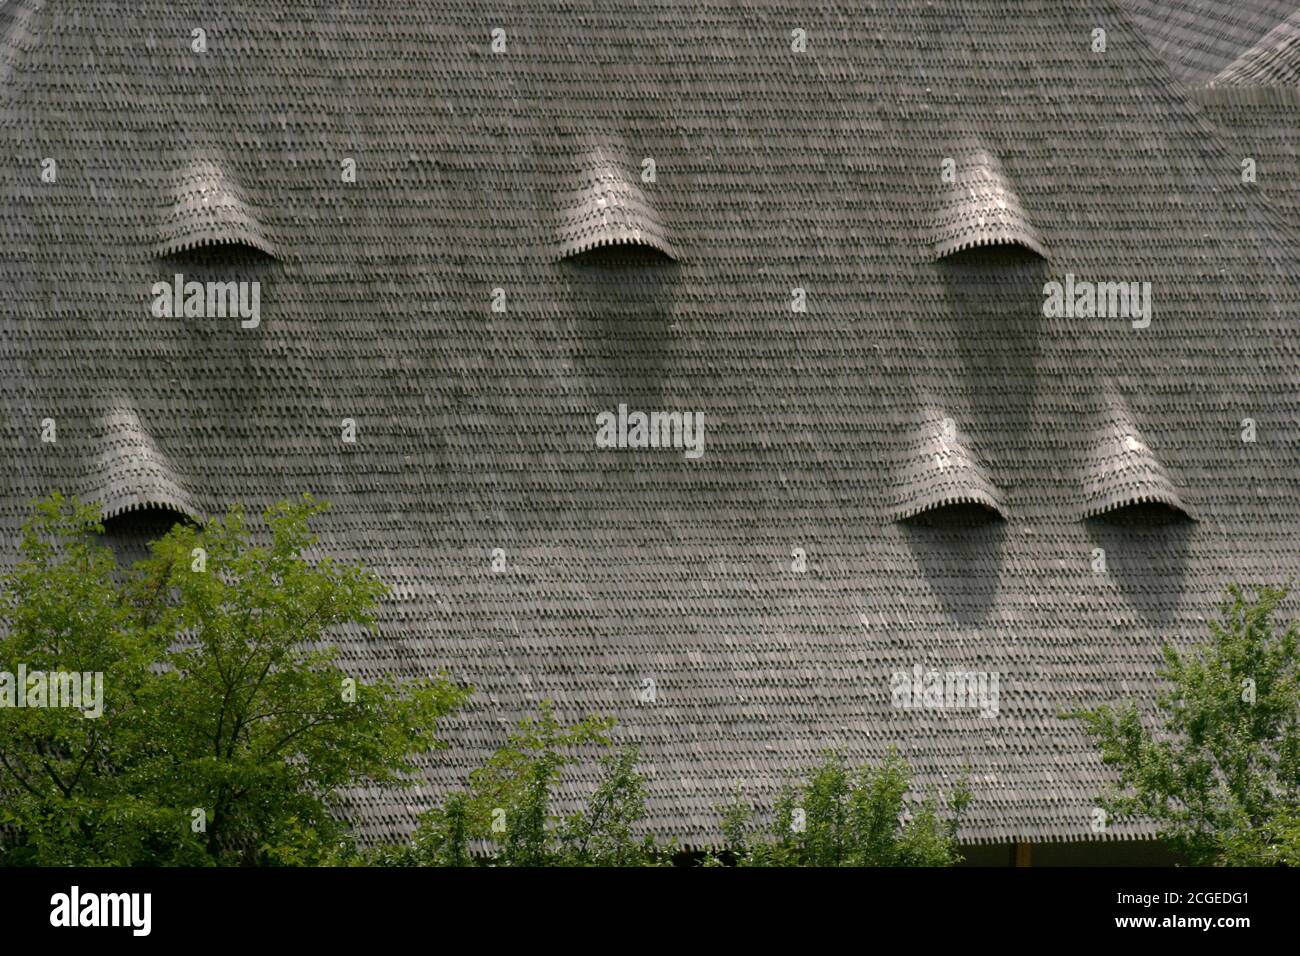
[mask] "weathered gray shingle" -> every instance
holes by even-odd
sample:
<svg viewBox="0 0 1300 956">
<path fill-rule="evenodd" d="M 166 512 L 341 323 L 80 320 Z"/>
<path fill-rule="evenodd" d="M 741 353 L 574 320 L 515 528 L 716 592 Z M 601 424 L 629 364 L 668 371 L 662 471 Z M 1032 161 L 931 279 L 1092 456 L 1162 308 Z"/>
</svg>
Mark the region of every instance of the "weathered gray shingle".
<svg viewBox="0 0 1300 956">
<path fill-rule="evenodd" d="M 1093 746 L 1061 712 L 1130 694 L 1150 702 L 1161 643 L 1201 640 L 1224 583 L 1280 580 L 1299 573 L 1296 235 L 1270 193 L 1241 182 L 1241 159 L 1113 2 L 918 0 L 818 8 L 757 0 L 735 5 L 581 0 L 565 4 L 358 0 L 347 5 L 17 0 L 0 8 L 0 284 L 5 296 L 0 353 L 3 561 L 30 499 L 59 487 L 211 514 L 237 498 L 253 509 L 308 490 L 335 503 L 321 526 L 321 549 L 371 564 L 394 589 L 375 634 L 340 634 L 342 661 L 358 675 L 450 673 L 478 688 L 412 793 L 351 792 L 346 806 L 367 839 L 398 835 L 501 742 L 510 724 L 550 696 L 564 718 L 611 712 L 650 768 L 649 828 L 689 844 L 711 841 L 738 779 L 753 803 L 768 806 L 783 777 L 835 746 L 857 761 L 901 749 L 923 787 L 949 787 L 967 765 L 975 794 L 969 839 L 1115 839 L 1147 832 L 1131 824 L 1093 833 L 1092 799 L 1107 777 Z M 931 262 L 943 162 L 974 141 L 988 152 L 1050 260 L 990 247 Z M 1080 517 L 1111 456 L 1096 436 L 1115 400 L 1195 522 L 1114 525 Z M 235 232 L 276 259 L 203 258 L 183 267 L 202 279 L 261 281 L 261 321 L 153 317 L 149 289 L 178 271 L 158 243 Z M 935 416 L 952 418 L 972 480 L 1007 520 L 957 527 L 898 521 Z M 706 453 L 596 448 L 596 415 L 619 407 L 703 413 Z M 917 667 L 998 673 L 999 714 L 895 707 L 890 678 Z M 1043 315 L 1044 284 L 1063 278 L 1152 283 L 1153 321 Z M 583 268 L 559 256 L 597 232 L 667 239 L 678 262 Z M 1260 29 L 1204 66 L 1213 75 L 1277 23 Z M 192 205 L 201 182 L 224 200 L 206 219 Z M 595 143 L 618 149 L 606 178 L 588 159 Z M 177 186 L 190 157 L 220 165 Z M 41 442 L 42 419 L 57 419 L 58 442 Z M 597 177 L 619 214 L 598 211 Z M 590 785 L 596 768 L 583 766 L 569 793 Z M 1105 53 L 1092 51 L 1096 26 L 1109 31 Z"/>
</svg>

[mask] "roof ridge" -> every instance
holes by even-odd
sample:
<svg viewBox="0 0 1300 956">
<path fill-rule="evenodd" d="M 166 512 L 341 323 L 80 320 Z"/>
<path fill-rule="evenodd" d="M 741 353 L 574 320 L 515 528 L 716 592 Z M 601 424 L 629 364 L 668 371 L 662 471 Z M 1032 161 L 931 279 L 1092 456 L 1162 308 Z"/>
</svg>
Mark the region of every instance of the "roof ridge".
<svg viewBox="0 0 1300 956">
<path fill-rule="evenodd" d="M 1294 88 L 1300 81 L 1300 6 L 1296 11 L 1274 27 L 1209 81 L 1209 86 L 1223 85 L 1246 86 L 1276 86 L 1280 83 Z"/>
<path fill-rule="evenodd" d="M 14 70 L 10 63 L 11 55 L 17 51 L 28 52 L 36 45 L 36 34 L 33 30 L 33 23 L 37 15 L 45 11 L 45 4 L 38 0 L 11 0 L 0 5 L 0 95 L 12 96 L 11 80 Z"/>
<path fill-rule="evenodd" d="M 1224 159 L 1222 166 L 1209 167 L 1224 178 L 1225 185 L 1233 182 L 1232 176 L 1239 167 L 1236 162 L 1227 162 L 1233 155 L 1219 125 L 1203 111 L 1196 95 L 1197 88 L 1186 85 L 1175 76 L 1168 62 L 1155 50 L 1150 37 L 1134 22 L 1132 12 L 1118 0 L 1096 0 L 1107 8 L 1129 34 L 1137 40 L 1134 61 L 1148 68 L 1152 78 L 1159 81 L 1168 94 L 1183 104 L 1192 120 L 1200 128 L 1202 149 L 1193 154 L 1203 158 L 1207 149 L 1214 148 Z M 1251 190 L 1239 199 L 1248 207 L 1255 204 L 1269 225 L 1278 230 L 1291 246 L 1296 255 L 1300 255 L 1300 226 L 1292 222 L 1261 190 Z"/>
</svg>

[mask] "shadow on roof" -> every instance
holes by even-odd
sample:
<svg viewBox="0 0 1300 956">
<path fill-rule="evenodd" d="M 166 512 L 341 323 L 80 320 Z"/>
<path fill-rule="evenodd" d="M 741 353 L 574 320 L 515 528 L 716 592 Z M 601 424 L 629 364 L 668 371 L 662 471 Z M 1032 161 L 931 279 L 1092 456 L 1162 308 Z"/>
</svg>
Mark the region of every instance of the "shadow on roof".
<svg viewBox="0 0 1300 956">
<path fill-rule="evenodd" d="M 647 410 L 664 407 L 665 377 L 675 365 L 678 351 L 686 343 L 677 323 L 678 265 L 654 249 L 632 244 L 600 246 L 569 260 L 558 263 L 554 294 L 563 297 L 564 306 L 558 321 L 578 378 L 592 383 L 602 408 L 615 408 L 620 401 Z"/>
<path fill-rule="evenodd" d="M 1185 590 L 1191 542 L 1196 523 L 1180 512 L 1153 501 L 1127 506 L 1084 522 L 1085 533 L 1094 547 L 1104 550 L 1106 565 L 1105 577 L 1124 599 L 1147 624 L 1165 626 L 1178 617 L 1180 600 Z M 1089 570 L 1080 573 L 1096 573 Z"/>
<path fill-rule="evenodd" d="M 1050 339 L 1043 335 L 1048 320 L 1043 315 L 1044 287 L 1050 276 L 1050 263 L 1016 246 L 977 247 L 939 262 L 935 266 L 941 278 L 945 300 L 939 310 L 945 315 L 928 345 L 933 348 L 952 347 L 960 357 L 964 384 L 975 388 L 990 381 L 999 381 L 999 401 L 994 405 L 979 403 L 970 412 L 971 427 L 1001 429 L 1027 423 L 1038 402 L 1038 390 L 1051 387 L 1051 383 L 1040 381 L 1037 371 L 1042 350 L 1050 347 Z"/>
<path fill-rule="evenodd" d="M 984 506 L 968 502 L 952 504 L 897 524 L 928 588 L 930 600 L 963 627 L 986 624 L 996 605 L 999 591 L 1003 583 L 1008 524 Z"/>
</svg>

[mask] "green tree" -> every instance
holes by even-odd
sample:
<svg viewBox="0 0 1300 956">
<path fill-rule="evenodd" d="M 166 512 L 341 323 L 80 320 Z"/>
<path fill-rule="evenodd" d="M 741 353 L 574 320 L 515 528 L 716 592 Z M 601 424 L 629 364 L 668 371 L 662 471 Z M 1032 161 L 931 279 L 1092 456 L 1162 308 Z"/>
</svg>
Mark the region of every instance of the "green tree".
<svg viewBox="0 0 1300 956">
<path fill-rule="evenodd" d="M 568 727 L 559 722 L 550 701 L 542 703 L 541 714 L 523 719 L 504 745 L 484 765 L 471 773 L 470 780 L 477 825 L 484 828 L 498 848 L 497 863 L 514 866 L 541 866 L 557 862 L 556 833 L 557 820 L 552 814 L 553 789 L 560 783 L 563 769 L 576 761 L 575 749 L 587 744 L 609 746 L 608 730 L 613 726 L 613 719 L 589 716 Z"/>
<path fill-rule="evenodd" d="M 560 856 L 569 865 L 626 866 L 643 865 L 660 857 L 650 836 L 638 841 L 634 835 L 634 827 L 645 818 L 646 788 L 644 778 L 637 769 L 640 748 L 631 744 L 600 758 L 600 779 L 585 808 L 572 815 L 559 830 Z"/>
<path fill-rule="evenodd" d="M 565 770 L 589 754 L 592 748 L 611 748 L 612 717 L 588 716 L 568 726 L 558 721 L 551 701 L 543 701 L 538 714 L 525 718 L 484 764 L 470 773 L 468 792 L 451 794 L 441 806 L 421 816 L 410 844 L 399 847 L 382 847 L 362 856 L 367 862 L 379 865 L 437 866 L 471 865 L 476 862 L 470 849 L 477 842 L 485 852 L 477 862 L 503 866 L 634 866 L 660 861 L 666 851 L 656 847 L 650 837 L 636 838 L 633 831 L 645 816 L 646 783 L 636 768 L 640 751 L 633 745 L 600 756 L 600 778 L 582 809 L 563 819 L 554 812 L 555 795 Z"/>
<path fill-rule="evenodd" d="M 942 816 L 934 798 L 908 801 L 911 778 L 908 764 L 892 750 L 879 766 L 864 765 L 850 772 L 840 755 L 830 752 L 802 785 L 788 784 L 777 795 L 769 837 L 763 840 L 756 831 L 752 811 L 738 791 L 733 801 L 722 809 L 722 828 L 727 856 L 741 866 L 950 866 L 962 861 L 955 842 L 962 817 L 971 797 L 963 778 L 947 800 L 947 814 Z"/>
<path fill-rule="evenodd" d="M 38 505 L 23 529 L 20 562 L 5 579 L 0 614 L 0 671 L 103 673 L 103 715 L 93 719 L 69 708 L 0 708 L 0 819 L 16 834 L 3 848 L 5 862 L 36 864 L 299 864 L 328 861 L 346 847 L 347 832 L 330 811 L 333 794 L 341 787 L 374 784 L 399 786 L 408 782 L 411 755 L 437 747 L 436 720 L 460 705 L 469 693 L 444 679 L 360 681 L 338 665 L 329 635 L 344 628 L 368 629 L 386 588 L 371 571 L 324 557 L 312 563 L 303 556 L 318 543 L 308 524 L 326 506 L 307 498 L 266 511 L 266 544 L 255 544 L 239 507 L 203 526 L 179 525 L 151 547 L 151 556 L 124 570 L 101 543 L 97 510 L 56 495 Z"/>
<path fill-rule="evenodd" d="M 1300 664 L 1297 660 L 1297 623 L 1279 627 L 1273 616 L 1286 596 L 1284 589 L 1264 587 L 1249 599 L 1239 586 L 1230 586 L 1220 607 L 1220 619 L 1210 623 L 1210 642 L 1182 654 L 1169 645 L 1163 649 L 1164 665 L 1157 672 L 1169 685 L 1156 696 L 1156 713 L 1146 720 L 1133 702 L 1069 714 L 1083 723 L 1099 745 L 1103 762 L 1118 771 L 1118 782 L 1099 797 L 1098 804 L 1116 820 L 1135 818 L 1153 821 L 1161 835 L 1196 865 L 1259 865 L 1300 863 Z"/>
</svg>

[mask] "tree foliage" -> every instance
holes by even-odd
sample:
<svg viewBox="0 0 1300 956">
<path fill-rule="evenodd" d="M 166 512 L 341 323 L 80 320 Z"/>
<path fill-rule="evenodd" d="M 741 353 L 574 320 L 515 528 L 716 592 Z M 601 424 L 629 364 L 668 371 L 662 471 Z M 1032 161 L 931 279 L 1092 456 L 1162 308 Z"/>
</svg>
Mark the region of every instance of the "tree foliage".
<svg viewBox="0 0 1300 956">
<path fill-rule="evenodd" d="M 1233 585 L 1220 606 L 1220 619 L 1210 623 L 1210 642 L 1183 654 L 1171 646 L 1163 649 L 1164 665 L 1157 673 L 1169 684 L 1156 698 L 1156 714 L 1146 720 L 1133 702 L 1075 713 L 1098 743 L 1104 763 L 1118 770 L 1118 783 L 1098 798 L 1099 805 L 1115 819 L 1136 818 L 1154 822 L 1160 835 L 1196 865 L 1263 865 L 1300 863 L 1300 663 L 1297 659 L 1298 624 L 1276 625 L 1274 615 L 1287 593 L 1280 588 L 1261 588 L 1252 599 Z"/>
<path fill-rule="evenodd" d="M 892 750 L 878 766 L 865 765 L 850 771 L 839 754 L 828 753 L 802 784 L 787 783 L 776 800 L 769 833 L 761 837 L 750 808 L 739 794 L 722 812 L 722 828 L 728 854 L 739 866 L 891 867 L 896 866 L 950 866 L 962 861 L 955 842 L 962 817 L 971 797 L 964 780 L 957 782 L 942 814 L 935 798 L 908 801 L 911 779 L 908 764 Z"/>
<path fill-rule="evenodd" d="M 645 815 L 645 782 L 637 767 L 639 748 L 629 745 L 599 756 L 600 779 L 580 811 L 563 818 L 553 808 L 565 769 L 596 750 L 611 748 L 612 718 L 588 716 L 568 726 L 558 721 L 551 701 L 544 701 L 538 714 L 524 719 L 501 747 L 479 768 L 470 773 L 468 791 L 450 795 L 439 807 L 423 815 L 409 846 L 381 848 L 368 856 L 368 862 L 383 865 L 448 866 L 479 864 L 506 866 L 641 866 L 660 860 L 664 851 L 647 838 L 638 839 L 633 832 Z M 472 851 L 476 843 L 482 849 L 477 860 Z"/>
<path fill-rule="evenodd" d="M 265 543 L 256 544 L 238 507 L 202 526 L 177 525 L 133 568 L 123 570 L 102 543 L 96 510 L 56 495 L 38 505 L 23 530 L 20 561 L 6 578 L 0 612 L 0 671 L 102 673 L 105 709 L 97 719 L 70 708 L 0 708 L 0 820 L 12 831 L 2 850 L 5 862 L 44 865 L 127 865 L 321 862 L 336 854 L 347 838 L 330 805 L 341 786 L 406 783 L 411 755 L 437 746 L 436 721 L 459 705 L 468 693 L 443 679 L 362 682 L 339 666 L 329 637 L 340 629 L 368 629 L 386 589 L 374 574 L 356 565 L 303 557 L 316 543 L 309 520 L 326 507 L 309 499 L 267 510 Z"/>
</svg>

